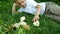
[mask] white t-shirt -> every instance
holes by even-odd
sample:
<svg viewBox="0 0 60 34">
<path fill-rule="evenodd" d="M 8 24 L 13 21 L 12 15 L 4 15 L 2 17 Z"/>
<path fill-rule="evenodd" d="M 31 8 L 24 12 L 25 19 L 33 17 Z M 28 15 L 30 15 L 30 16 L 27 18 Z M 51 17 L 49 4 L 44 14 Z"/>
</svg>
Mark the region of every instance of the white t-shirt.
<svg viewBox="0 0 60 34">
<path fill-rule="evenodd" d="M 26 7 L 25 8 L 21 7 L 18 11 L 20 12 L 24 12 L 32 14 L 35 14 L 37 10 L 36 6 L 38 5 L 36 4 L 39 4 L 40 5 L 42 9 L 41 10 L 40 15 L 44 15 L 43 14 L 45 10 L 45 2 L 41 3 L 38 3 L 36 1 L 32 0 L 26 0 Z"/>
</svg>

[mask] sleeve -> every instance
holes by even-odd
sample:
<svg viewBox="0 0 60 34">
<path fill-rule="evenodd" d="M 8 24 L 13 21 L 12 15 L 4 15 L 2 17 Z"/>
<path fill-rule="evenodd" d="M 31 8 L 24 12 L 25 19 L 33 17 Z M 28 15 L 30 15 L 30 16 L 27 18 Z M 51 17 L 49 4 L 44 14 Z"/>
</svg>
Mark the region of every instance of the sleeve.
<svg viewBox="0 0 60 34">
<path fill-rule="evenodd" d="M 17 11 L 19 12 L 23 12 L 23 8 L 21 8 Z"/>
<path fill-rule="evenodd" d="M 34 0 L 30 0 L 30 2 L 33 6 L 37 6 L 37 2 Z"/>
</svg>

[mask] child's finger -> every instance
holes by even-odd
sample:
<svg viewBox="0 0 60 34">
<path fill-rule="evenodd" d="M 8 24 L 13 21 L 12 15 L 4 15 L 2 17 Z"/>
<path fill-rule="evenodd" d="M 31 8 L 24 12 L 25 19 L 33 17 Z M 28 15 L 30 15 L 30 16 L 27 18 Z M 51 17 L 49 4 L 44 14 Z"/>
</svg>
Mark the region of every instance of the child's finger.
<svg viewBox="0 0 60 34">
<path fill-rule="evenodd" d="M 35 19 L 33 19 L 33 22 L 35 22 Z"/>
<path fill-rule="evenodd" d="M 37 17 L 35 21 L 39 20 L 38 19 Z"/>
</svg>

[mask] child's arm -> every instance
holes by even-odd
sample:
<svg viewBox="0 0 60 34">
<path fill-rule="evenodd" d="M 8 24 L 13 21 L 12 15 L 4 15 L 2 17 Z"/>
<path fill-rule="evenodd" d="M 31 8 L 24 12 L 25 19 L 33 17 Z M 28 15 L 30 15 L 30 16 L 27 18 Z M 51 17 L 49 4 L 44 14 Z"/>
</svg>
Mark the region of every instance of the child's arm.
<svg viewBox="0 0 60 34">
<path fill-rule="evenodd" d="M 41 6 L 39 5 L 36 6 L 37 10 L 37 11 L 33 19 L 34 22 L 38 20 L 39 18 L 40 13 L 41 9 Z"/>
<path fill-rule="evenodd" d="M 16 7 L 17 5 L 18 4 L 14 3 L 12 9 L 12 15 L 14 15 L 16 11 Z"/>
<path fill-rule="evenodd" d="M 37 11 L 35 15 L 38 15 L 39 17 L 41 10 L 41 6 L 39 5 L 36 6 L 37 10 Z"/>
</svg>

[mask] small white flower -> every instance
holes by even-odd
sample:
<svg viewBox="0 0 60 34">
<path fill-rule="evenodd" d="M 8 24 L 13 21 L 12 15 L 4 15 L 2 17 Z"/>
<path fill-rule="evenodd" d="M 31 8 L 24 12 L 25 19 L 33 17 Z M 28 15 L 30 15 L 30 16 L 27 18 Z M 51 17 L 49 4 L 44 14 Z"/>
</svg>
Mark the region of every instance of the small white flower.
<svg viewBox="0 0 60 34">
<path fill-rule="evenodd" d="M 34 27 L 35 26 L 39 26 L 39 21 L 38 20 L 35 22 L 33 22 Z"/>
<path fill-rule="evenodd" d="M 25 16 L 23 16 L 20 18 L 21 22 L 23 22 L 25 20 Z"/>
</svg>

